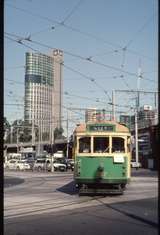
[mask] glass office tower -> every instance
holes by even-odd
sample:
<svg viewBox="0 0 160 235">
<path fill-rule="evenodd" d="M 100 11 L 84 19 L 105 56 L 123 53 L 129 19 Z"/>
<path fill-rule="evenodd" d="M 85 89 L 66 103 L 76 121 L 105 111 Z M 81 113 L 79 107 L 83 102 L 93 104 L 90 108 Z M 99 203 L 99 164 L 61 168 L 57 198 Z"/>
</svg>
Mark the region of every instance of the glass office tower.
<svg viewBox="0 0 160 235">
<path fill-rule="evenodd" d="M 51 56 L 39 53 L 35 53 L 29 52 L 26 53 L 26 60 L 25 83 L 25 102 L 24 115 L 25 121 L 33 124 L 33 126 L 37 126 L 41 135 L 41 140 L 42 140 L 48 136 L 48 139 L 52 139 L 53 131 L 57 126 L 59 128 L 61 125 L 61 120 L 62 98 L 62 79 L 61 66 L 62 66 L 61 62 L 63 58 L 63 53 L 59 50 L 54 50 Z"/>
</svg>

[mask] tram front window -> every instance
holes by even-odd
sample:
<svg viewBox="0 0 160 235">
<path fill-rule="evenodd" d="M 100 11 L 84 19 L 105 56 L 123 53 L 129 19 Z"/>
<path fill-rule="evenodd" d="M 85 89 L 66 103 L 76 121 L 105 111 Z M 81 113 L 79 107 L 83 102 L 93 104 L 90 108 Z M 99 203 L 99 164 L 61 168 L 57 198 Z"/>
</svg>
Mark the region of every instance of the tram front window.
<svg viewBox="0 0 160 235">
<path fill-rule="evenodd" d="M 94 137 L 94 152 L 98 153 L 102 153 L 109 152 L 109 137 Z"/>
<path fill-rule="evenodd" d="M 89 137 L 83 137 L 79 139 L 79 153 L 90 153 L 91 151 L 91 144 L 90 144 L 91 142 L 91 138 Z"/>
<path fill-rule="evenodd" d="M 112 137 L 112 152 L 118 152 L 116 153 L 121 152 L 125 152 L 124 141 L 124 139 L 120 137 Z"/>
</svg>

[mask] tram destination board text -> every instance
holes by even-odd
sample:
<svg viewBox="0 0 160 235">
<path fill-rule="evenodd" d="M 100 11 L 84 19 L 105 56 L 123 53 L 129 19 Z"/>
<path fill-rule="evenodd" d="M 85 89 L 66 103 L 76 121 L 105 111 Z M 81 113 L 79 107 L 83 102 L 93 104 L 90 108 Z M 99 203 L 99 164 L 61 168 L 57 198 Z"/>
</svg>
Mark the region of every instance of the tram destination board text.
<svg viewBox="0 0 160 235">
<path fill-rule="evenodd" d="M 102 132 L 106 132 L 106 131 L 110 132 L 114 132 L 115 130 L 115 125 L 87 125 L 88 132 L 89 131 Z"/>
</svg>

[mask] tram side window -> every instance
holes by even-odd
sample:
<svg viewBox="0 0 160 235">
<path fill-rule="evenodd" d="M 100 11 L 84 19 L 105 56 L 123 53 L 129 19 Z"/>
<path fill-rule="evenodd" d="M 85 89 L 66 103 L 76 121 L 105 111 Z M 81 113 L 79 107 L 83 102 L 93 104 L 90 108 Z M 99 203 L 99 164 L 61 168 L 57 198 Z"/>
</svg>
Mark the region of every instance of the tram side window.
<svg viewBox="0 0 160 235">
<path fill-rule="evenodd" d="M 109 152 L 109 137 L 94 137 L 94 152 L 98 153 L 102 153 Z"/>
<path fill-rule="evenodd" d="M 79 139 L 79 153 L 90 153 L 91 151 L 91 138 L 89 137 L 83 137 Z"/>
<path fill-rule="evenodd" d="M 120 137 L 112 137 L 112 152 L 125 152 L 124 139 Z"/>
</svg>

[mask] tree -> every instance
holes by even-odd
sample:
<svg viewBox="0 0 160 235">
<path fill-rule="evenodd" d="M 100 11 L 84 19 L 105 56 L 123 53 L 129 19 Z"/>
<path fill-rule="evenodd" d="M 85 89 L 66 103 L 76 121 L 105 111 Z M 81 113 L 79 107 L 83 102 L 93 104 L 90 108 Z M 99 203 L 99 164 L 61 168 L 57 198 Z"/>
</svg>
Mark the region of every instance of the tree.
<svg viewBox="0 0 160 235">
<path fill-rule="evenodd" d="M 6 117 L 4 117 L 4 131 L 8 129 L 10 129 L 10 124 Z"/>
<path fill-rule="evenodd" d="M 12 138 L 12 142 L 15 143 L 18 141 L 19 142 L 27 142 L 31 141 L 32 137 L 31 133 L 31 129 L 32 125 L 31 124 L 20 119 L 14 121 L 11 127 L 12 129 L 12 134 L 11 132 Z"/>
<path fill-rule="evenodd" d="M 57 127 L 54 131 L 54 139 L 61 139 L 65 137 L 62 135 L 64 131 L 62 127 L 58 128 Z"/>
<path fill-rule="evenodd" d="M 4 117 L 4 124 L 3 122 L 4 128 L 4 141 L 5 143 L 9 142 L 10 128 L 10 124 L 6 117 Z"/>
</svg>

